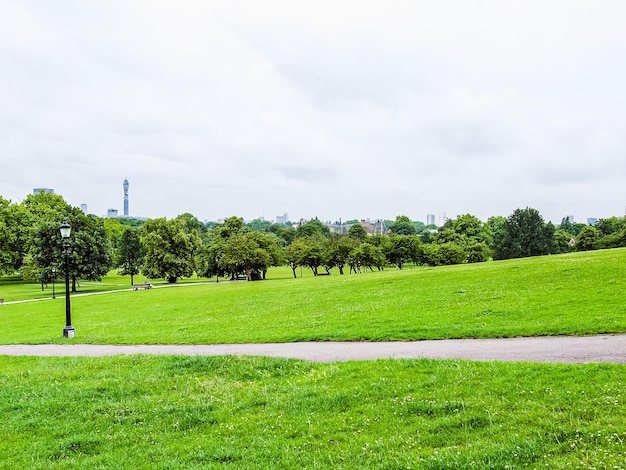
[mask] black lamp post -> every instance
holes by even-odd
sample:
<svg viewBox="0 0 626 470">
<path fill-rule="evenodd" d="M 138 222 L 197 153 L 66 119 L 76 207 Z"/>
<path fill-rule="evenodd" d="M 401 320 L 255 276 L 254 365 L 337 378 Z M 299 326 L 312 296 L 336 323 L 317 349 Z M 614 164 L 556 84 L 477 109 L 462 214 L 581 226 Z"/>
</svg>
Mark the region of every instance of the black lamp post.
<svg viewBox="0 0 626 470">
<path fill-rule="evenodd" d="M 53 286 L 52 298 L 55 299 L 55 285 L 56 271 L 56 267 L 53 266 L 52 269 L 52 288 Z"/>
<path fill-rule="evenodd" d="M 69 239 L 71 231 L 71 227 L 65 219 L 60 227 L 60 230 L 63 241 L 63 246 L 65 258 L 65 273 L 66 307 L 66 325 L 63 331 L 63 336 L 66 338 L 73 338 L 75 334 L 75 330 L 71 324 L 71 310 L 70 303 L 69 280 Z"/>
</svg>

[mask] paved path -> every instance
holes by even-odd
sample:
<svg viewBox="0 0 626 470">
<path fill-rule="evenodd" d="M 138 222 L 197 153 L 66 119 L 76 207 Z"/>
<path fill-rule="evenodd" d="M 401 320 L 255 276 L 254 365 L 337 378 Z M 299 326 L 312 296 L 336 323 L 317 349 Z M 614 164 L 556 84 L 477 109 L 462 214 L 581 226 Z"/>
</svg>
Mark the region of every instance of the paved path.
<svg viewBox="0 0 626 470">
<path fill-rule="evenodd" d="M 43 345 L 0 345 L 0 355 L 19 356 L 105 356 L 123 354 L 170 354 L 193 355 L 244 355 L 294 358 L 322 362 L 330 362 L 356 360 L 369 360 L 385 358 L 411 358 L 466 359 L 484 361 L 520 361 L 566 363 L 606 362 L 626 364 L 626 334 L 582 337 L 570 337 L 566 336 L 494 339 L 436 340 L 408 342 L 312 342 L 288 343 L 212 345 L 87 345 L 83 344 Z"/>
</svg>

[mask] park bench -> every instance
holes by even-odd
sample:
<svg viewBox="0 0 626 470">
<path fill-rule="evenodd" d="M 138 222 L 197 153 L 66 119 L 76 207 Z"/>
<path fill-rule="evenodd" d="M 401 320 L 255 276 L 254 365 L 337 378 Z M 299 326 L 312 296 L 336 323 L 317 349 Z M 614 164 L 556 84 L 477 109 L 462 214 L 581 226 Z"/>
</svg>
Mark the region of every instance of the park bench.
<svg viewBox="0 0 626 470">
<path fill-rule="evenodd" d="M 134 285 L 132 289 L 136 291 L 139 290 L 151 289 L 153 286 L 150 282 L 146 281 L 142 284 Z"/>
</svg>

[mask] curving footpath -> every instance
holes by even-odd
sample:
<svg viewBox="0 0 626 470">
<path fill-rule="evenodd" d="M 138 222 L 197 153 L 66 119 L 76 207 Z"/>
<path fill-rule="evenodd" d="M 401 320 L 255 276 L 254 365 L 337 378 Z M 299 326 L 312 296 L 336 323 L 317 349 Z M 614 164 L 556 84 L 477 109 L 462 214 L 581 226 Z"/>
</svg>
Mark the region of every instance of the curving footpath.
<svg viewBox="0 0 626 470">
<path fill-rule="evenodd" d="M 578 363 L 601 362 L 626 364 L 626 334 L 577 337 L 564 336 L 487 339 L 433 340 L 405 342 L 319 342 L 205 345 L 101 345 L 79 344 L 0 345 L 0 355 L 13 356 L 107 356 L 125 354 L 206 355 L 239 355 L 280 357 L 322 362 L 408 358 L 463 359 L 482 361 L 519 361 L 561 363 Z"/>
</svg>

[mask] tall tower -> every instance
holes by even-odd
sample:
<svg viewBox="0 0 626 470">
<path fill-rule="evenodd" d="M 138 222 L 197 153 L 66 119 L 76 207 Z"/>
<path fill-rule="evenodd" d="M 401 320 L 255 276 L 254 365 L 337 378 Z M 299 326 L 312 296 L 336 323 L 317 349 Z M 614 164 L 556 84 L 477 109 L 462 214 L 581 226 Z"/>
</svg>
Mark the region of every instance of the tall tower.
<svg viewBox="0 0 626 470">
<path fill-rule="evenodd" d="M 123 183 L 124 195 L 124 207 L 123 211 L 124 217 L 128 217 L 129 215 L 129 206 L 128 195 L 129 183 L 126 177 Z"/>
</svg>

